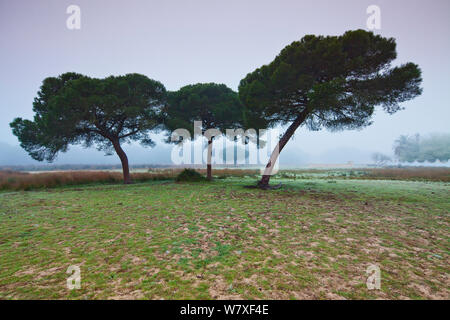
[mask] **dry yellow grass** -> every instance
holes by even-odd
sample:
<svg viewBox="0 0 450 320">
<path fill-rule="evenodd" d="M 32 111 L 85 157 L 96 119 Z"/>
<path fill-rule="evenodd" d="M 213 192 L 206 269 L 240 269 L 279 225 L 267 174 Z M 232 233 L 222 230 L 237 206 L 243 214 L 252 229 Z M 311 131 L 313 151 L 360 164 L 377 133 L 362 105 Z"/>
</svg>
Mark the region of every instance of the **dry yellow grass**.
<svg viewBox="0 0 450 320">
<path fill-rule="evenodd" d="M 424 180 L 450 182 L 450 168 L 438 167 L 413 167 L 409 168 L 382 168 L 363 170 L 368 172 L 368 177 L 388 179 L 407 180 Z"/>
<path fill-rule="evenodd" d="M 106 171 L 71 171 L 49 172 L 33 173 L 10 171 L 0 171 L 0 190 L 27 190 L 39 188 L 48 188 L 66 185 L 75 185 L 91 183 L 120 183 L 123 179 L 122 172 Z M 131 174 L 133 181 L 140 181 L 159 180 L 174 179 L 184 168 L 174 168 L 172 169 L 162 169 L 150 170 L 147 172 L 137 172 Z M 215 176 L 223 177 L 253 175 L 259 172 L 255 170 L 224 169 L 212 170 Z M 205 176 L 206 172 L 205 169 L 196 170 Z"/>
<path fill-rule="evenodd" d="M 95 182 L 99 183 L 114 182 L 121 182 L 123 177 L 121 172 L 99 171 L 76 171 L 56 172 L 30 173 L 6 171 L 0 171 L 0 189 L 27 190 L 37 188 L 56 187 L 66 185 L 73 185 L 91 183 Z M 171 178 L 168 176 L 166 177 L 167 172 L 159 172 L 157 173 L 136 173 L 132 174 L 132 178 L 136 181 L 154 180 Z"/>
</svg>

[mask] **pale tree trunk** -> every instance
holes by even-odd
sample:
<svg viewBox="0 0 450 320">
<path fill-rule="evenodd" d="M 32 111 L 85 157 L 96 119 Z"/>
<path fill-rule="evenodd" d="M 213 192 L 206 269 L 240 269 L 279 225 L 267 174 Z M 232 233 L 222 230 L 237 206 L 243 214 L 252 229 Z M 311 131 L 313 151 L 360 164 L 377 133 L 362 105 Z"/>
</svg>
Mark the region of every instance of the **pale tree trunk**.
<svg viewBox="0 0 450 320">
<path fill-rule="evenodd" d="M 212 163 L 211 165 L 212 159 L 212 148 L 213 138 L 211 137 L 208 141 L 207 159 L 207 180 L 211 181 L 212 179 Z"/>
<path fill-rule="evenodd" d="M 131 184 L 132 182 L 130 175 L 129 168 L 128 159 L 126 154 L 120 145 L 120 144 L 119 140 L 114 140 L 113 143 L 114 148 L 121 161 L 123 173 L 124 184 Z"/>
<path fill-rule="evenodd" d="M 265 170 L 260 181 L 258 183 L 258 187 L 265 189 L 269 188 L 269 183 L 271 176 L 272 171 L 279 156 L 279 155 L 296 130 L 305 120 L 308 114 L 306 110 L 300 114 L 292 123 L 288 128 L 279 141 L 274 149 L 268 162 L 265 168 Z"/>
</svg>

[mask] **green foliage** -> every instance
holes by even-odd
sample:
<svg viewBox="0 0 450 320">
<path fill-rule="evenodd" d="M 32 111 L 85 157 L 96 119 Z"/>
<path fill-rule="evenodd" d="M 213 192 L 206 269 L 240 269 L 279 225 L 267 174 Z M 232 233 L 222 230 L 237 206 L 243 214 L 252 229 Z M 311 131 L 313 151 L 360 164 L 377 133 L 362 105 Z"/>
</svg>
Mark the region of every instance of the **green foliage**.
<svg viewBox="0 0 450 320">
<path fill-rule="evenodd" d="M 400 162 L 433 162 L 437 161 L 446 162 L 450 159 L 450 134 L 433 134 L 427 137 L 422 138 L 418 133 L 414 136 L 401 135 L 394 143 L 394 152 Z"/>
<path fill-rule="evenodd" d="M 114 149 L 114 144 L 136 140 L 145 145 L 154 145 L 149 136 L 149 132 L 158 128 L 161 121 L 161 110 L 165 102 L 166 90 L 161 83 L 138 74 L 128 74 L 124 76 L 113 76 L 103 79 L 92 78 L 74 73 L 66 73 L 56 77 L 50 77 L 45 79 L 33 103 L 34 121 L 17 118 L 10 124 L 14 134 L 18 137 L 22 147 L 28 152 L 33 159 L 41 161 L 53 161 L 59 151 L 66 152 L 70 144 L 82 144 L 87 147 L 95 144 L 98 149 L 110 154 Z"/>
<path fill-rule="evenodd" d="M 201 121 L 201 128 L 196 129 L 207 136 L 209 141 L 208 148 L 209 155 L 211 155 L 213 139 L 220 133 L 216 132 L 205 132 L 210 129 L 219 129 L 221 134 L 225 134 L 226 129 L 232 129 L 238 126 L 242 123 L 242 109 L 238 94 L 223 84 L 206 83 L 186 86 L 175 92 L 169 92 L 168 97 L 167 119 L 165 126 L 170 136 L 174 130 L 181 129 L 185 129 L 190 133 L 191 137 L 195 139 L 194 121 Z M 207 179 L 212 179 L 212 168 L 208 165 Z M 172 141 L 175 143 L 182 143 L 182 141 Z M 171 142 L 169 138 L 166 142 Z"/>
<path fill-rule="evenodd" d="M 170 132 L 179 128 L 187 129 L 193 138 L 194 133 L 193 122 L 202 120 L 202 128 L 203 132 L 209 129 L 219 129 L 224 133 L 225 129 L 237 127 L 242 120 L 242 109 L 238 94 L 223 84 L 205 83 L 185 86 L 175 92 L 168 92 L 168 102 L 166 128 Z"/>
<path fill-rule="evenodd" d="M 363 30 L 347 31 L 343 36 L 320 36 L 308 35 L 284 48 L 274 61 L 257 69 L 241 80 L 239 87 L 239 95 L 245 107 L 247 126 L 261 127 L 282 124 L 305 118 L 302 124 L 306 124 L 311 130 L 318 130 L 323 127 L 333 130 L 360 128 L 371 124 L 370 120 L 376 106 L 381 106 L 387 112 L 392 114 L 401 109 L 400 103 L 411 99 L 421 94 L 421 72 L 417 65 L 410 63 L 391 68 L 391 63 L 396 57 L 396 44 L 393 38 L 385 38 Z"/>
<path fill-rule="evenodd" d="M 199 173 L 195 170 L 186 168 L 176 177 L 176 181 L 179 182 L 197 182 L 206 181 L 206 179 Z"/>
</svg>

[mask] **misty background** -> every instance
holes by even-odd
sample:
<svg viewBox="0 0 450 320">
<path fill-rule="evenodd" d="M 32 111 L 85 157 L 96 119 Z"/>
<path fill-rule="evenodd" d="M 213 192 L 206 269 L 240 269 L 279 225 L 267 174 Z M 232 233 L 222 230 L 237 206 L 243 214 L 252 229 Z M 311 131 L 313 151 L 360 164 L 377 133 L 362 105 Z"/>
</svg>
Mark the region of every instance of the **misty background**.
<svg viewBox="0 0 450 320">
<path fill-rule="evenodd" d="M 423 72 L 423 95 L 402 105 L 405 109 L 391 116 L 379 111 L 374 116 L 372 125 L 361 130 L 334 132 L 321 131 L 311 132 L 301 127 L 280 155 L 281 165 L 300 166 L 310 163 L 372 163 L 371 156 L 376 151 L 392 156 L 394 140 L 401 135 L 428 134 L 436 132 L 449 132 L 450 102 L 449 82 L 450 66 L 448 55 L 450 48 L 450 4 L 449 0 L 422 1 L 418 0 L 374 1 L 357 0 L 325 1 L 208 0 L 176 1 L 131 0 L 127 1 L 87 0 L 18 0 L 14 1 L 0 0 L 0 165 L 17 165 L 38 164 L 21 149 L 16 137 L 12 135 L 9 123 L 16 117 L 33 119 L 32 102 L 44 78 L 72 71 L 99 78 L 136 72 L 162 82 L 168 90 L 177 90 L 184 85 L 206 82 L 224 83 L 235 91 L 244 75 L 272 61 L 282 48 L 307 34 L 326 35 L 339 35 L 350 29 L 366 29 L 367 7 L 374 4 L 381 8 L 381 30 L 375 31 L 385 37 L 393 37 L 397 40 L 398 64 L 410 61 L 418 64 Z M 154 135 L 157 146 L 151 149 L 135 144 L 123 145 L 131 164 L 171 164 L 170 155 L 173 146 L 165 144 L 163 134 Z M 117 155 L 107 156 L 93 148 L 89 149 L 74 146 L 66 153 L 60 153 L 54 164 L 120 164 Z M 73 3 L 81 8 L 81 30 L 70 30 L 66 27 L 67 7 Z"/>
</svg>

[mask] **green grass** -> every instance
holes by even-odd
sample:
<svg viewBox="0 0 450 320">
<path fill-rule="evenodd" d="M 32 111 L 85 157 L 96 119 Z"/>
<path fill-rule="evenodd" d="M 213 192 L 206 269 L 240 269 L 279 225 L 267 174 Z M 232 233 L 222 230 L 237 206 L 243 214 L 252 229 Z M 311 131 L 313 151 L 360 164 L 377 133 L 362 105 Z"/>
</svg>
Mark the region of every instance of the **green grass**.
<svg viewBox="0 0 450 320">
<path fill-rule="evenodd" d="M 371 299 L 378 298 L 401 299 L 449 299 L 449 238 L 450 184 L 438 182 L 327 179 L 311 177 L 304 179 L 286 177 L 272 182 L 283 182 L 283 189 L 271 191 L 243 188 L 255 180 L 230 178 L 216 180 L 210 183 L 175 183 L 171 181 L 156 181 L 131 185 L 105 185 L 66 187 L 35 191 L 0 193 L 0 299 L 215 299 L 219 298 L 270 299 Z M 381 290 L 367 290 L 366 285 L 366 269 L 372 263 L 381 268 Z M 66 289 L 67 268 L 71 265 L 79 265 L 81 270 L 81 290 Z"/>
</svg>

